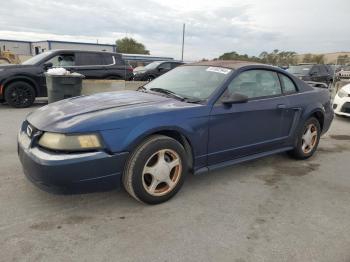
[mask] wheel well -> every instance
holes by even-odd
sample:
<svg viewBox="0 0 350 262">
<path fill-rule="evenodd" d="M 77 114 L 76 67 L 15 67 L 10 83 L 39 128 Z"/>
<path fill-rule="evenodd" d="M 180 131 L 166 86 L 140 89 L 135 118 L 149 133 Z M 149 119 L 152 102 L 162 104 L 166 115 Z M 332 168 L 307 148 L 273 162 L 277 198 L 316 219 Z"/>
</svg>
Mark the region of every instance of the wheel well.
<svg viewBox="0 0 350 262">
<path fill-rule="evenodd" d="M 323 130 L 324 118 L 324 116 L 322 112 L 318 111 L 316 112 L 314 112 L 311 116 L 316 118 L 319 122 L 321 127 L 321 130 Z"/>
<path fill-rule="evenodd" d="M 179 142 L 184 148 L 186 153 L 188 156 L 190 170 L 193 171 L 194 162 L 194 158 L 193 149 L 188 139 L 183 135 L 180 132 L 172 130 L 163 130 L 154 133 L 150 135 L 164 135 L 172 138 Z"/>
<path fill-rule="evenodd" d="M 33 87 L 33 88 L 35 92 L 35 96 L 37 96 L 37 90 L 35 84 L 30 80 L 26 78 L 17 78 L 13 79 L 5 83 L 4 87 L 4 91 L 7 87 L 7 86 L 15 82 L 25 82 Z"/>
</svg>

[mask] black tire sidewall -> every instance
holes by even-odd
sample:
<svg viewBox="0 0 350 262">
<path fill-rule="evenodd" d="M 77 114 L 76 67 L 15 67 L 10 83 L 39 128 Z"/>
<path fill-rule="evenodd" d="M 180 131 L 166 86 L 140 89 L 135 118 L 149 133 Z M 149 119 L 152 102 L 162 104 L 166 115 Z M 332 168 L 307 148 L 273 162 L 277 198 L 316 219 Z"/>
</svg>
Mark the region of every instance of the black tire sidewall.
<svg viewBox="0 0 350 262">
<path fill-rule="evenodd" d="M 294 150 L 294 153 L 297 158 L 304 159 L 311 157 L 315 152 L 317 149 L 320 139 L 321 133 L 321 129 L 319 121 L 314 117 L 310 117 L 312 118 L 307 119 L 304 124 L 300 130 L 299 134 L 298 134 L 296 146 Z M 308 153 L 307 154 L 303 152 L 302 147 L 302 137 L 305 131 L 305 130 L 310 124 L 314 124 L 316 126 L 317 130 L 317 140 L 315 145 L 313 149 Z"/>
<path fill-rule="evenodd" d="M 5 100 L 10 106 L 18 108 L 23 108 L 31 106 L 34 103 L 35 99 L 35 91 L 33 87 L 29 84 L 25 82 L 21 81 L 17 81 L 8 85 L 5 89 L 5 95 L 4 93 Z M 11 94 L 14 88 L 18 87 L 22 87 L 24 86 L 29 89 L 31 93 L 31 97 L 28 101 L 27 103 L 23 104 L 24 103 L 17 104 L 12 102 L 11 98 Z"/>
<path fill-rule="evenodd" d="M 130 170 L 132 173 L 132 186 L 134 193 L 137 198 L 143 202 L 150 204 L 158 204 L 166 201 L 173 197 L 180 189 L 183 184 L 188 171 L 188 165 L 185 150 L 181 144 L 174 139 L 170 138 L 163 137 L 147 145 L 141 152 L 137 152 L 137 159 L 135 159 L 135 165 L 131 166 L 132 170 Z M 153 196 L 148 193 L 144 188 L 142 179 L 142 174 L 144 166 L 149 158 L 156 152 L 162 149 L 171 149 L 175 151 L 179 155 L 182 166 L 182 173 L 180 179 L 175 187 L 172 191 L 165 195 L 161 196 Z"/>
</svg>

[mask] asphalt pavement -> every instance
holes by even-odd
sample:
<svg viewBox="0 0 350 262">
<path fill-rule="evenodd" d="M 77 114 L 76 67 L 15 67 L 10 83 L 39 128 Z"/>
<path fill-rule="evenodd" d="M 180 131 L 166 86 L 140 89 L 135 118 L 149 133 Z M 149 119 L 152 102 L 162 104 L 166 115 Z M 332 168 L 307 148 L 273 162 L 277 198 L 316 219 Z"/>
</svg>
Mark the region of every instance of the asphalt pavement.
<svg viewBox="0 0 350 262">
<path fill-rule="evenodd" d="M 43 105 L 39 103 L 28 109 L 13 109 L 0 104 L 0 261 L 179 261 L 224 261 L 243 262 L 254 261 L 329 262 L 350 262 L 350 119 L 336 117 L 329 132 L 322 137 L 317 154 L 307 161 L 296 161 L 283 154 L 244 163 L 199 176 L 189 176 L 180 192 L 169 202 L 155 206 L 148 206 L 137 202 L 122 191 L 77 195 L 54 195 L 38 190 L 24 176 L 16 153 L 16 136 L 21 122 L 29 112 Z"/>
</svg>

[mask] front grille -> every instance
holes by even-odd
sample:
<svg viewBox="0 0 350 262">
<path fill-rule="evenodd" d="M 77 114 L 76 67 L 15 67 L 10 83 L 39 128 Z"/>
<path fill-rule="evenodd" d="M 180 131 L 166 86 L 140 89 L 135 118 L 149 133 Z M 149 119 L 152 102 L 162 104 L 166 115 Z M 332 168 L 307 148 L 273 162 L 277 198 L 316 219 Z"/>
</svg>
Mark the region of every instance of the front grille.
<svg viewBox="0 0 350 262">
<path fill-rule="evenodd" d="M 350 102 L 346 102 L 342 107 L 341 110 L 341 112 L 345 113 L 349 113 L 350 115 Z"/>
</svg>

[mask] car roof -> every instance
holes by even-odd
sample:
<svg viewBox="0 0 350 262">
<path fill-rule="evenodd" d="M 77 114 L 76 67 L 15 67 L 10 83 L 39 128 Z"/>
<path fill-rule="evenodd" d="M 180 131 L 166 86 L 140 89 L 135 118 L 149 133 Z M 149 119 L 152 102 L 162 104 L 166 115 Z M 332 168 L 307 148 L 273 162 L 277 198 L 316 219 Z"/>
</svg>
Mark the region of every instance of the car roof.
<svg viewBox="0 0 350 262">
<path fill-rule="evenodd" d="M 264 64 L 256 62 L 243 61 L 237 60 L 214 60 L 212 61 L 204 61 L 186 64 L 182 65 L 185 66 L 197 66 L 195 65 L 202 66 L 206 66 L 223 67 L 232 69 L 236 69 L 247 66 L 254 65 L 264 65 Z"/>
<path fill-rule="evenodd" d="M 121 55 L 121 54 L 113 52 L 103 51 L 98 51 L 86 50 L 70 49 L 51 49 L 53 50 L 48 50 L 48 52 L 56 53 L 57 52 L 67 53 L 72 52 L 76 52 L 93 53 L 108 54 L 117 55 Z"/>
</svg>

